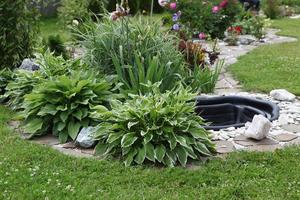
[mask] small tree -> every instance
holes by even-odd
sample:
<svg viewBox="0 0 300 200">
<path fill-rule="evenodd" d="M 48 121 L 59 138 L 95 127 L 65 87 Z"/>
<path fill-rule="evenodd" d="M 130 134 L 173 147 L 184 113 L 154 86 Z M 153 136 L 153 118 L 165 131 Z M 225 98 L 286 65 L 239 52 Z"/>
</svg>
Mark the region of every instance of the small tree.
<svg viewBox="0 0 300 200">
<path fill-rule="evenodd" d="M 36 30 L 37 30 L 35 24 L 37 17 L 37 12 L 34 11 L 34 7 L 31 0 L 1 0 L 0 3 L 0 53 L 1 57 L 0 62 L 0 68 L 13 68 L 17 66 L 21 63 L 24 58 L 28 57 L 32 54 L 34 45 Z"/>
</svg>

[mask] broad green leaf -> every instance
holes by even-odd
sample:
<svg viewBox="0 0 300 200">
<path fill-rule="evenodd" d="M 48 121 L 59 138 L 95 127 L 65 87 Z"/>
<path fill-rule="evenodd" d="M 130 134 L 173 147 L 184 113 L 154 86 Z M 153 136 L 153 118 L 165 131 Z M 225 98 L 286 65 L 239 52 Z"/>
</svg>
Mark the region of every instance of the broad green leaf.
<svg viewBox="0 0 300 200">
<path fill-rule="evenodd" d="M 137 150 L 136 149 L 132 149 L 125 157 L 125 161 L 124 162 L 126 167 L 130 166 L 133 161 L 134 156 L 137 154 Z"/>
<path fill-rule="evenodd" d="M 62 122 L 58 122 L 56 126 L 57 130 L 57 131 L 61 131 L 66 127 L 66 123 Z"/>
<path fill-rule="evenodd" d="M 110 133 L 108 138 L 107 141 L 109 143 L 111 143 L 121 138 L 122 136 L 123 135 L 119 132 L 112 132 L 114 133 Z"/>
<path fill-rule="evenodd" d="M 79 130 L 81 126 L 82 125 L 78 122 L 72 122 L 72 121 L 68 123 L 68 133 L 70 137 L 74 140 L 76 139 L 79 132 Z"/>
<path fill-rule="evenodd" d="M 200 128 L 196 129 L 198 128 L 190 128 L 189 131 L 192 136 L 197 139 L 201 138 L 202 139 L 208 138 L 207 137 L 207 135 L 204 129 Z"/>
<path fill-rule="evenodd" d="M 128 133 L 122 137 L 121 144 L 122 148 L 131 146 L 138 138 L 139 137 L 135 137 L 135 133 Z"/>
<path fill-rule="evenodd" d="M 108 144 L 100 143 L 100 142 L 96 145 L 95 150 L 95 154 L 99 156 L 103 156 L 107 154 L 107 152 Z"/>
<path fill-rule="evenodd" d="M 82 111 L 79 109 L 76 110 L 76 111 L 71 114 L 80 121 L 82 120 Z"/>
<path fill-rule="evenodd" d="M 164 157 L 166 152 L 166 149 L 164 145 L 160 144 L 156 146 L 155 151 L 155 157 L 159 162 L 163 162 L 162 161 Z"/>
<path fill-rule="evenodd" d="M 183 147 L 179 146 L 178 146 L 173 150 L 175 150 L 177 157 L 179 161 L 182 166 L 186 166 L 188 153 L 187 152 Z"/>
<path fill-rule="evenodd" d="M 153 134 L 150 132 L 146 135 L 145 134 L 144 141 L 145 145 L 146 144 L 150 142 L 153 138 Z"/>
<path fill-rule="evenodd" d="M 43 125 L 43 119 L 39 118 L 35 118 L 27 122 L 26 123 L 26 124 L 24 128 L 24 131 L 27 133 L 31 134 L 35 133 L 40 130 L 41 130 L 41 129 Z"/>
<path fill-rule="evenodd" d="M 146 154 L 146 158 L 151 161 L 155 162 L 155 151 L 154 147 L 151 143 L 147 143 L 146 145 L 145 143 Z"/>
<path fill-rule="evenodd" d="M 63 111 L 65 112 L 61 112 L 60 115 L 60 119 L 64 122 L 66 122 L 67 118 L 68 120 L 69 114 L 67 111 Z"/>
<path fill-rule="evenodd" d="M 54 115 L 59 111 L 56 110 L 56 106 L 51 104 L 47 104 L 41 108 L 37 115 L 42 116 L 49 115 L 47 114 Z"/>
<path fill-rule="evenodd" d="M 135 162 L 138 164 L 142 164 L 144 162 L 146 155 L 146 149 L 144 145 L 142 145 L 144 146 L 140 148 L 139 147 L 138 152 L 135 158 Z"/>
<path fill-rule="evenodd" d="M 130 131 L 131 127 L 132 127 L 140 122 L 128 122 L 128 128 Z"/>
<path fill-rule="evenodd" d="M 198 151 L 202 154 L 206 156 L 212 156 L 212 153 L 208 150 L 206 146 L 200 142 L 196 143 L 195 147 L 197 151 Z"/>
<path fill-rule="evenodd" d="M 62 144 L 67 142 L 68 138 L 69 135 L 68 135 L 67 131 L 63 131 L 59 133 L 59 140 L 61 144 L 62 142 Z"/>
</svg>

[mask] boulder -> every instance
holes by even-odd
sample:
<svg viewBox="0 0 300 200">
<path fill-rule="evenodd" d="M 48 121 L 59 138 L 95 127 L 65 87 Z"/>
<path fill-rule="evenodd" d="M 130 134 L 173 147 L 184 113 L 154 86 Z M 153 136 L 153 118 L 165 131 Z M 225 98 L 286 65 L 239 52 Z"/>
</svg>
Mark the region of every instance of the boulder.
<svg viewBox="0 0 300 200">
<path fill-rule="evenodd" d="M 20 65 L 19 69 L 30 71 L 36 71 L 40 69 L 40 66 L 34 62 L 30 59 L 26 58 L 28 59 L 24 59 L 22 62 L 21 67 Z"/>
<path fill-rule="evenodd" d="M 95 129 L 94 127 L 89 127 L 85 128 L 82 128 L 82 129 L 78 135 L 75 142 L 75 145 L 84 148 L 90 148 L 96 145 L 97 141 L 93 138 L 93 136 Z"/>
<path fill-rule="evenodd" d="M 291 102 L 295 100 L 296 98 L 297 97 L 293 94 L 284 89 L 275 89 L 277 90 L 273 90 L 270 92 L 270 96 L 274 98 L 275 100 L 284 101 L 289 101 Z"/>
<path fill-rule="evenodd" d="M 240 36 L 239 37 L 239 43 L 242 45 L 249 45 L 256 41 L 256 38 L 254 36 L 250 35 L 242 35 Z"/>
<path fill-rule="evenodd" d="M 261 140 L 267 137 L 271 128 L 271 123 L 268 119 L 261 115 L 255 115 L 252 122 L 245 132 L 244 135 L 245 136 L 248 138 L 251 138 L 257 140 Z"/>
</svg>

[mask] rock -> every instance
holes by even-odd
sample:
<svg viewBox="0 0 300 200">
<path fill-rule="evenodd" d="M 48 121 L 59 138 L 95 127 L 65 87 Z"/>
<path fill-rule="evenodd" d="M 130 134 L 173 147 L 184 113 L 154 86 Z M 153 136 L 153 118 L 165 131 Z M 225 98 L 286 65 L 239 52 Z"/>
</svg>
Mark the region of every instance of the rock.
<svg viewBox="0 0 300 200">
<path fill-rule="evenodd" d="M 293 140 L 297 138 L 298 138 L 298 136 L 294 134 L 284 133 L 277 135 L 273 137 L 274 139 L 280 142 L 288 142 Z"/>
<path fill-rule="evenodd" d="M 234 144 L 233 146 L 232 142 L 226 141 L 217 141 L 213 143 L 217 144 L 216 145 L 216 149 L 217 153 L 224 154 L 230 153 L 234 151 L 235 149 Z"/>
<path fill-rule="evenodd" d="M 267 137 L 267 136 L 269 132 L 271 127 L 271 123 L 268 119 L 261 115 L 255 115 L 251 124 L 245 132 L 244 135 L 249 138 L 252 138 L 257 140 L 261 140 Z"/>
<path fill-rule="evenodd" d="M 90 148 L 94 146 L 95 146 L 96 142 L 93 138 L 93 134 L 95 130 L 95 128 L 93 127 L 88 127 L 86 128 L 82 128 L 82 129 L 78 135 L 75 142 L 75 145 L 79 146 L 83 148 Z"/>
<path fill-rule="evenodd" d="M 291 102 L 295 100 L 296 98 L 297 97 L 293 94 L 284 89 L 276 89 L 278 90 L 273 90 L 270 92 L 270 96 L 274 98 L 275 100 L 284 101 L 291 101 Z"/>
<path fill-rule="evenodd" d="M 40 69 L 40 66 L 32 61 L 33 60 L 28 59 L 24 59 L 20 67 L 18 68 L 20 69 L 30 71 L 36 71 Z"/>
<path fill-rule="evenodd" d="M 275 140 L 270 138 L 265 138 L 259 141 L 254 139 L 248 138 L 245 136 L 241 135 L 234 138 L 235 145 L 236 144 L 246 147 L 260 145 L 275 145 L 279 143 Z"/>
<path fill-rule="evenodd" d="M 283 125 L 282 128 L 287 131 L 289 132 L 296 133 L 300 133 L 300 125 L 292 124 L 286 124 L 288 125 Z"/>
<path fill-rule="evenodd" d="M 285 125 L 290 123 L 294 123 L 294 120 L 287 115 L 280 115 L 279 120 L 278 118 L 279 124 L 280 125 Z"/>
<path fill-rule="evenodd" d="M 256 41 L 256 38 L 254 36 L 250 35 L 241 35 L 240 37 L 239 35 L 239 40 L 240 44 L 245 45 L 249 45 Z"/>
</svg>

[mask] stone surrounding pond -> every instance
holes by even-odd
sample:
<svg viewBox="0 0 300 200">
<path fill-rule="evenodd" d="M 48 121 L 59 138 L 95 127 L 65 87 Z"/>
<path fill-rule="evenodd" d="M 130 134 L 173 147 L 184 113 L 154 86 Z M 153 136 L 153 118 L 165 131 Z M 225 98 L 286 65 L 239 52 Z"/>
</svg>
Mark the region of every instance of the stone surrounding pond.
<svg viewBox="0 0 300 200">
<path fill-rule="evenodd" d="M 30 71 L 36 71 L 40 69 L 40 66 L 32 61 L 33 60 L 26 58 L 28 59 L 25 59 L 23 60 L 21 65 L 20 65 L 19 69 Z"/>
</svg>

